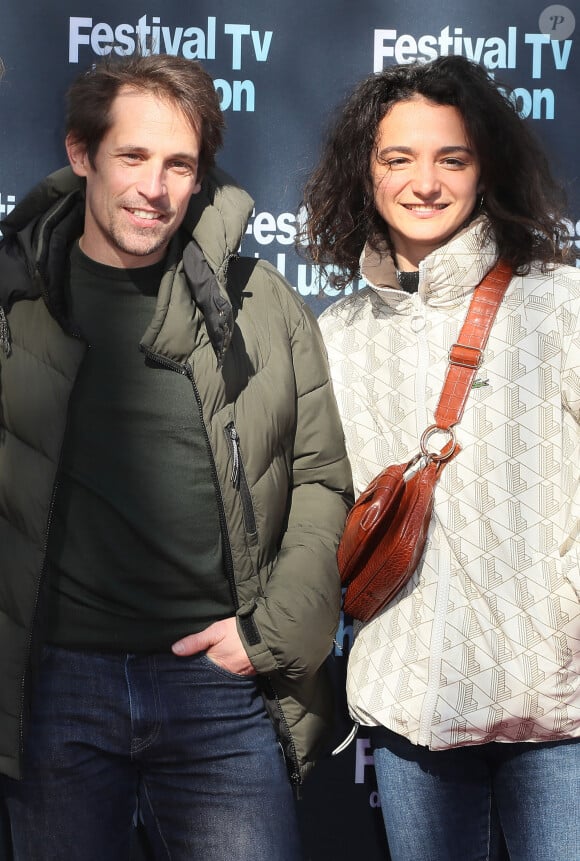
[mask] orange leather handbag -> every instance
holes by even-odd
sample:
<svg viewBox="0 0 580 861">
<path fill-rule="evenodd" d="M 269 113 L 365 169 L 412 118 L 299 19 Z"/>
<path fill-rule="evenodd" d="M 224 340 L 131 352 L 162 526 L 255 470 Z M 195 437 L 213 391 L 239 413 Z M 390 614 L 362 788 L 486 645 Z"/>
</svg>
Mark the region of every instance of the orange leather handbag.
<svg viewBox="0 0 580 861">
<path fill-rule="evenodd" d="M 435 422 L 426 429 L 420 440 L 420 453 L 406 463 L 391 465 L 381 472 L 360 495 L 349 514 L 337 553 L 338 565 L 342 583 L 346 588 L 343 610 L 351 616 L 365 622 L 374 618 L 411 578 L 423 554 L 433 510 L 435 487 L 444 467 L 460 452 L 454 428 L 460 421 L 497 312 L 512 274 L 510 267 L 500 261 L 475 289 L 458 341 L 449 350 L 449 364 L 442 392 L 434 416 Z M 440 453 L 429 450 L 431 436 L 446 432 L 449 438 Z"/>
</svg>

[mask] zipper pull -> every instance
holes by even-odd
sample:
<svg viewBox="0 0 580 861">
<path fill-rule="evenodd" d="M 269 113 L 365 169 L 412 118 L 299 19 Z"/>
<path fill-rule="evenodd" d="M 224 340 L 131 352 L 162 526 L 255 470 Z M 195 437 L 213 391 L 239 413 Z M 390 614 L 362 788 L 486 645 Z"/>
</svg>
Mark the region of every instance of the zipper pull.
<svg viewBox="0 0 580 861">
<path fill-rule="evenodd" d="M 11 355 L 10 331 L 4 308 L 0 305 L 0 346 L 7 358 Z"/>
<path fill-rule="evenodd" d="M 239 436 L 234 424 L 232 423 L 227 427 L 230 438 L 232 442 L 232 449 L 233 463 L 231 477 L 231 482 L 233 486 L 237 488 L 239 484 L 240 472 Z"/>
</svg>

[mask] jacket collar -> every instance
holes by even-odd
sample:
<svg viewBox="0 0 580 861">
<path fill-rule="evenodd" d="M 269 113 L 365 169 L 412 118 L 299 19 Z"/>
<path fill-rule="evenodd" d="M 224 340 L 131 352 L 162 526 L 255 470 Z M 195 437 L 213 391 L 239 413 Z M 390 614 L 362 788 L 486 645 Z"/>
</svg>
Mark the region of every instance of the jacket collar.
<svg viewBox="0 0 580 861">
<path fill-rule="evenodd" d="M 461 304 L 471 293 L 497 261 L 497 251 L 494 241 L 489 235 L 489 221 L 482 215 L 456 235 L 449 242 L 429 254 L 419 265 L 420 276 L 419 293 L 425 302 L 436 307 L 451 307 Z M 403 311 L 412 307 L 413 298 L 398 287 L 394 262 L 391 252 L 386 246 L 379 251 L 372 250 L 367 243 L 361 256 L 361 273 L 366 282 L 386 304 Z"/>
<path fill-rule="evenodd" d="M 216 168 L 208 172 L 197 195 L 192 197 L 182 226 L 172 241 L 167 257 L 167 269 L 162 284 L 157 312 L 144 340 L 152 347 L 173 306 L 170 296 L 176 275 L 183 275 L 196 304 L 202 311 L 210 339 L 220 364 L 229 344 L 233 327 L 233 312 L 227 290 L 227 266 L 239 248 L 253 204 L 251 197 L 224 172 Z M 52 174 L 30 192 L 1 224 L 4 237 L 1 247 L 3 275 L 0 285 L 0 307 L 7 311 L 16 300 L 43 297 L 51 312 L 64 328 L 69 329 L 63 297 L 64 274 L 71 246 L 82 233 L 84 212 L 84 181 L 75 176 L 70 168 L 64 168 Z M 2 323 L 4 332 L 6 321 L 3 314 Z"/>
</svg>

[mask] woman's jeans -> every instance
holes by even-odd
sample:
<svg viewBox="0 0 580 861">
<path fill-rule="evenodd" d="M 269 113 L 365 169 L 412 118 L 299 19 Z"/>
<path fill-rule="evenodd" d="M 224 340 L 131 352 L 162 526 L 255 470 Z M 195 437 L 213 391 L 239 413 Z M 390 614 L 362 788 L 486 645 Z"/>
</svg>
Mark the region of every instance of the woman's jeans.
<svg viewBox="0 0 580 861">
<path fill-rule="evenodd" d="M 2 783 L 10 818 L 15 861 L 128 861 L 135 817 L 141 817 L 155 860 L 188 861 L 297 861 L 301 858 L 294 800 L 281 750 L 255 679 L 238 676 L 216 666 L 204 655 L 182 658 L 167 654 L 152 656 L 100 654 L 46 647 L 34 695 L 22 782 L 4 778 Z"/>
<path fill-rule="evenodd" d="M 371 730 L 378 788 L 392 861 L 493 861 L 501 857 L 500 838 L 502 831 L 511 861 L 580 861 L 580 739 L 547 743 L 491 743 L 442 751 L 433 751 L 413 745 L 401 736 L 381 728 Z"/>
</svg>

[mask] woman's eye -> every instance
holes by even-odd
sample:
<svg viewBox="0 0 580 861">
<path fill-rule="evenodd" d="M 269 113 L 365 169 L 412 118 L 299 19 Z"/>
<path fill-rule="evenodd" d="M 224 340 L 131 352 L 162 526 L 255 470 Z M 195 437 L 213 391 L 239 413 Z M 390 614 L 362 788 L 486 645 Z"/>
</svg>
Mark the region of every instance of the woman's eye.
<svg viewBox="0 0 580 861">
<path fill-rule="evenodd" d="M 394 157 L 386 159 L 383 163 L 389 167 L 395 168 L 407 165 L 409 160 L 403 157 Z"/>
</svg>

